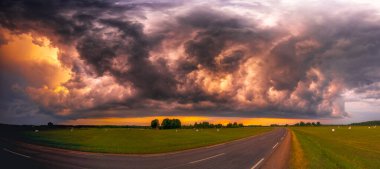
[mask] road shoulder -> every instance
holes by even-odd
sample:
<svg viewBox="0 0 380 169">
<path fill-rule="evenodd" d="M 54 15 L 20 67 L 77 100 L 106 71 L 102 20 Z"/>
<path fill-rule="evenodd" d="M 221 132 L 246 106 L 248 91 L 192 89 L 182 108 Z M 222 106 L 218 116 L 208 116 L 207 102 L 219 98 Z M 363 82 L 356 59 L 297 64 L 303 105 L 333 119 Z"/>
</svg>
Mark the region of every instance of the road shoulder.
<svg viewBox="0 0 380 169">
<path fill-rule="evenodd" d="M 289 163 L 291 159 L 291 141 L 292 135 L 288 128 L 287 131 L 286 135 L 274 151 L 269 157 L 263 164 L 260 168 L 263 169 L 285 169 L 289 168 Z"/>
</svg>

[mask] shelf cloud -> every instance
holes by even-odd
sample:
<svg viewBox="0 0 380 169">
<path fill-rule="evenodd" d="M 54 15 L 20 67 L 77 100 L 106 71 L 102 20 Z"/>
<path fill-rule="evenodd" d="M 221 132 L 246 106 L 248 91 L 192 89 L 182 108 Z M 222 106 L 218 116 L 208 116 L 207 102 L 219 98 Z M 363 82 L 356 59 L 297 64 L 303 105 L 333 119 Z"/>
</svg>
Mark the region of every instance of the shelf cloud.
<svg viewBox="0 0 380 169">
<path fill-rule="evenodd" d="M 49 1 L 37 0 L 2 0 L 0 4 L 0 12 L 1 102 L 0 106 L 3 111 L 0 116 L 3 120 L 12 119 L 36 120 L 32 116 L 41 119 L 53 118 L 62 120 L 93 117 L 110 117 L 171 115 L 297 118 L 340 118 L 350 116 L 344 105 L 349 98 L 346 93 L 350 92 L 365 98 L 379 99 L 380 67 L 380 14 L 376 6 L 366 5 L 359 5 L 355 2 L 324 1 L 309 3 L 291 3 L 287 1 L 211 1 L 207 2 L 197 1 L 114 1 L 92 0 L 88 1 L 66 0 Z M 32 55 L 21 51 L 26 44 L 30 45 L 30 50 L 39 51 Z M 19 50 L 11 47 L 19 45 Z"/>
</svg>

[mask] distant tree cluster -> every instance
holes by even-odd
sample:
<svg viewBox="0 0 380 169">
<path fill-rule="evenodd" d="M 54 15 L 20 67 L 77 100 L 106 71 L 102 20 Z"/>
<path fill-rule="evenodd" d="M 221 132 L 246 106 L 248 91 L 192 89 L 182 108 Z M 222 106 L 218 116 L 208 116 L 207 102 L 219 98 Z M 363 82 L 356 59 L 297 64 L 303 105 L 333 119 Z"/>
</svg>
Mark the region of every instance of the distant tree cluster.
<svg viewBox="0 0 380 169">
<path fill-rule="evenodd" d="M 226 127 L 229 128 L 236 128 L 243 127 L 245 126 L 241 123 L 239 124 L 236 122 L 232 123 L 228 123 Z"/>
<path fill-rule="evenodd" d="M 296 126 L 321 126 L 321 123 L 319 122 L 308 122 L 306 123 L 302 121 L 293 125 Z"/>
<path fill-rule="evenodd" d="M 151 121 L 151 128 L 156 129 L 174 129 L 183 127 L 181 125 L 181 121 L 178 119 L 169 119 L 167 118 L 162 121 L 161 126 L 158 119 L 155 119 Z"/>
<path fill-rule="evenodd" d="M 164 129 L 172 129 L 181 128 L 181 121 L 178 119 L 169 119 L 167 118 L 163 120 L 161 124 L 161 128 Z"/>
<path fill-rule="evenodd" d="M 161 126 L 158 119 L 155 119 L 151 121 L 151 128 L 156 129 L 172 129 L 181 128 L 181 121 L 178 119 L 169 119 L 167 118 L 162 121 Z"/>
<path fill-rule="evenodd" d="M 207 122 L 203 122 L 199 123 L 195 122 L 193 127 L 196 128 L 221 128 L 224 126 L 221 124 L 214 124 Z"/>
<path fill-rule="evenodd" d="M 213 124 L 206 121 L 204 122 L 195 122 L 194 125 L 186 125 L 182 126 L 181 123 L 182 122 L 178 119 L 169 119 L 167 118 L 162 121 L 161 126 L 159 120 L 157 119 L 152 120 L 151 123 L 150 127 L 154 129 L 167 129 L 186 128 L 237 128 L 244 127 L 244 125 L 242 123 L 238 124 L 237 122 L 231 123 L 229 123 L 225 126 L 222 125 L 224 124 Z"/>
<path fill-rule="evenodd" d="M 223 127 L 228 128 L 235 128 L 244 127 L 244 125 L 242 123 L 238 124 L 237 122 L 231 123 L 229 123 L 225 126 L 222 125 L 224 124 L 214 124 L 207 122 L 203 122 L 199 123 L 195 122 L 193 126 L 191 125 L 188 127 L 201 128 L 225 128 Z"/>
<path fill-rule="evenodd" d="M 350 125 L 361 125 L 365 126 L 376 125 L 380 125 L 380 121 L 365 121 L 367 122 L 353 123 Z"/>
<path fill-rule="evenodd" d="M 271 124 L 268 126 L 273 127 L 279 127 L 284 126 L 282 127 L 287 127 L 290 125 L 286 124 L 281 124 L 283 125 L 279 124 Z"/>
<path fill-rule="evenodd" d="M 225 127 L 224 125 L 219 123 L 220 124 L 213 124 L 206 121 L 204 122 L 195 122 L 194 125 L 183 126 L 183 128 L 236 128 L 243 127 L 245 126 L 241 123 L 239 124 L 236 122 L 232 123 L 228 123 Z"/>
</svg>

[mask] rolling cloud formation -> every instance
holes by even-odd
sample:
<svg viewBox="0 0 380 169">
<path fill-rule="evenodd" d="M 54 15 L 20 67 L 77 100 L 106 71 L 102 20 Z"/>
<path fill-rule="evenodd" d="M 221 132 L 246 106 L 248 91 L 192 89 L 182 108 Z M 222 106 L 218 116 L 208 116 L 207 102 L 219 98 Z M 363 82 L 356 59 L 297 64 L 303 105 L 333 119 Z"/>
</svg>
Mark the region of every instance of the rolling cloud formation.
<svg viewBox="0 0 380 169">
<path fill-rule="evenodd" d="M 286 1 L 243 2 L 239 1 L 214 1 L 210 2 L 194 1 L 98 1 L 56 0 L 52 1 L 38 0 L 2 0 L 0 4 L 0 45 L 5 46 L 13 41 L 6 37 L 15 37 L 25 35 L 31 36 L 35 45 L 58 49 L 56 61 L 6 64 L 13 56 L 4 51 L 0 53 L 2 64 L 1 106 L 4 111 L 0 117 L 4 119 L 12 117 L 26 118 L 35 114 L 62 119 L 72 119 L 86 117 L 131 116 L 157 115 L 168 113 L 176 115 L 235 116 L 246 117 L 277 117 L 310 118 L 331 117 L 336 118 L 349 116 L 344 107 L 347 91 L 367 98 L 378 99 L 380 95 L 380 22 L 379 11 L 373 6 L 357 5 L 353 2 L 342 3 L 333 1 L 293 4 Z"/>
</svg>

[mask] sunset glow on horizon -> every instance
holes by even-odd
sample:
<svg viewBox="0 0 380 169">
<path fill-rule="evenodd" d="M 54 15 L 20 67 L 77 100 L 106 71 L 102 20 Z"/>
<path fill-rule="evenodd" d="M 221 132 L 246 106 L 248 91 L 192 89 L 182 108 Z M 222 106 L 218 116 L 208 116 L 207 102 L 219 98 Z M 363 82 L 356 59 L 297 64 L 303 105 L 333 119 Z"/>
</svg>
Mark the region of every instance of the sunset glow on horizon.
<svg viewBox="0 0 380 169">
<path fill-rule="evenodd" d="M 130 125 L 134 125 L 149 126 L 153 119 L 158 119 L 161 123 L 164 118 L 174 119 L 173 118 L 181 120 L 182 125 L 194 125 L 194 123 L 208 122 L 214 124 L 221 124 L 225 126 L 229 123 L 235 123 L 233 122 L 241 123 L 245 125 L 257 125 L 268 126 L 272 124 L 283 125 L 292 125 L 301 121 L 305 122 L 316 122 L 322 120 L 302 119 L 290 119 L 268 118 L 253 118 L 231 117 L 217 117 L 195 116 L 150 116 L 146 117 L 124 117 L 126 118 L 120 117 L 95 118 L 81 119 L 71 120 L 61 123 L 67 125 L 123 125 L 121 126 Z"/>
</svg>

